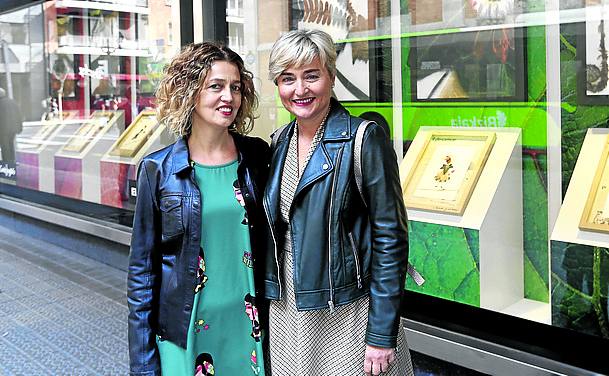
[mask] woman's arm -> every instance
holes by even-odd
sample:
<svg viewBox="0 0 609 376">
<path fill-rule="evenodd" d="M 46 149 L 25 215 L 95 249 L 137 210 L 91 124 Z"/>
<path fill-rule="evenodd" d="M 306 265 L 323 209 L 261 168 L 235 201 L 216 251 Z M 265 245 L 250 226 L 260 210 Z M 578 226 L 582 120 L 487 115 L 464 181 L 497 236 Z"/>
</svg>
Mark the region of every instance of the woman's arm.
<svg viewBox="0 0 609 376">
<path fill-rule="evenodd" d="M 130 250 L 128 274 L 128 292 L 129 318 L 128 322 L 130 363 L 130 375 L 145 376 L 161 375 L 160 361 L 156 342 L 155 333 L 153 329 L 156 325 L 155 306 L 159 304 L 155 296 L 157 273 L 155 265 L 156 262 L 154 252 L 157 247 L 158 239 L 157 233 L 159 216 L 158 208 L 149 177 L 149 168 L 144 160 L 140 166 L 138 173 L 137 190 L 137 197 Z"/>
<path fill-rule="evenodd" d="M 371 124 L 366 131 L 362 148 L 362 156 L 363 194 L 368 207 L 371 226 L 372 249 L 371 266 L 370 301 L 367 330 L 365 340 L 368 345 L 383 348 L 395 348 L 399 329 L 401 299 L 403 292 L 408 255 L 407 220 L 401 192 L 398 166 L 396 156 L 388 137 L 383 129 L 376 124 Z"/>
</svg>

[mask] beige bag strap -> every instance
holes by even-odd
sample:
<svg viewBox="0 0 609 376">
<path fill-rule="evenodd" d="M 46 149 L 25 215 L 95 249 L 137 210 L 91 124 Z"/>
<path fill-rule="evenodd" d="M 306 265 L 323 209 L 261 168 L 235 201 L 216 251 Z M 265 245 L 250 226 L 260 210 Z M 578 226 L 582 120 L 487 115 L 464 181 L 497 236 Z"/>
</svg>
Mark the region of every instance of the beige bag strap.
<svg viewBox="0 0 609 376">
<path fill-rule="evenodd" d="M 274 150 L 278 140 L 283 131 L 291 124 L 289 123 L 282 126 L 276 130 L 271 134 L 271 150 Z"/>
<path fill-rule="evenodd" d="M 363 203 L 367 208 L 367 204 L 363 194 L 362 181 L 363 183 L 362 162 L 361 160 L 362 154 L 363 137 L 368 126 L 374 122 L 365 120 L 358 126 L 355 136 L 354 151 L 354 172 L 356 184 Z M 426 281 L 419 272 L 408 262 L 407 267 L 407 274 L 411 276 L 416 284 L 420 286 Z"/>
</svg>

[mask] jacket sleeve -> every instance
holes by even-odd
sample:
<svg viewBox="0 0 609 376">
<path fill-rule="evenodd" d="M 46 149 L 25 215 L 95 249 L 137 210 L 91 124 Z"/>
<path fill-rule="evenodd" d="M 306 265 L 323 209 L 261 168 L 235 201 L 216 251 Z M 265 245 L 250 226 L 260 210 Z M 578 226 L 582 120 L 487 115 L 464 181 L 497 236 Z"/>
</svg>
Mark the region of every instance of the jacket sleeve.
<svg viewBox="0 0 609 376">
<path fill-rule="evenodd" d="M 403 293 L 408 256 L 407 219 L 400 186 L 399 173 L 396 155 L 384 130 L 376 124 L 371 124 L 366 131 L 362 148 L 362 156 L 363 194 L 368 206 L 371 229 L 372 256 L 371 263 L 370 302 L 365 342 L 370 345 L 387 348 L 395 348 L 400 322 L 400 306 Z"/>
<path fill-rule="evenodd" d="M 155 285 L 159 279 L 155 257 L 159 237 L 157 233 L 159 217 L 159 212 L 156 204 L 154 191 L 151 186 L 149 176 L 149 169 L 143 161 L 138 171 L 137 190 L 137 197 L 133 227 L 129 260 L 127 288 L 127 294 L 129 310 L 128 327 L 128 332 L 130 359 L 130 375 L 145 376 L 161 375 L 160 360 L 155 336 L 156 318 L 155 313 L 158 306 L 158 290 Z"/>
</svg>

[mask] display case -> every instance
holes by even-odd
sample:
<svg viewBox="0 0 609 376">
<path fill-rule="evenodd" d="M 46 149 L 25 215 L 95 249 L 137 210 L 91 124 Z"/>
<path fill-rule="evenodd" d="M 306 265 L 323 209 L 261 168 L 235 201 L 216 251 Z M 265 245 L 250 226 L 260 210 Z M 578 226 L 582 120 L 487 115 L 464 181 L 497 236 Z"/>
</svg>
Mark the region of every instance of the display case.
<svg viewBox="0 0 609 376">
<path fill-rule="evenodd" d="M 92 113 L 89 119 L 83 123 L 54 156 L 55 176 L 55 193 L 60 195 L 97 203 L 101 203 L 100 190 L 100 160 L 109 147 L 118 139 L 124 126 L 124 111 L 105 111 L 99 110 Z"/>
<path fill-rule="evenodd" d="M 127 207 L 132 204 L 130 197 L 136 197 L 130 193 L 130 181 L 132 189 L 137 176 L 137 166 L 141 159 L 148 153 L 161 148 L 165 143 L 161 142 L 165 131 L 165 126 L 157 122 L 155 111 L 142 111 L 116 141 L 110 147 L 101 158 L 100 165 L 101 184 L 100 189 L 101 203 L 117 207 Z"/>
<path fill-rule="evenodd" d="M 54 178 L 54 169 L 53 156 L 65 140 L 80 126 L 81 121 L 78 117 L 78 111 L 64 111 L 61 116 L 55 116 L 48 120 L 24 122 L 24 132 L 16 139 L 16 182 L 17 186 L 48 192 L 54 192 L 54 181 L 48 181 Z"/>
<path fill-rule="evenodd" d="M 524 289 L 522 218 L 523 211 L 521 130 L 517 129 L 447 129 L 443 127 L 420 127 L 400 167 L 400 173 L 409 222 L 409 260 L 423 276 L 436 274 L 439 263 L 444 268 L 443 279 L 426 278 L 426 283 L 420 286 L 409 280 L 407 285 L 410 290 L 538 321 L 549 322 L 549 305 L 525 300 Z"/>
<path fill-rule="evenodd" d="M 580 152 L 557 219 L 551 235 L 551 248 L 553 283 L 552 306 L 552 325 L 570 328 L 586 333 L 595 335 L 609 333 L 609 325 L 607 321 L 607 313 L 602 307 L 609 307 L 609 268 L 609 228 L 606 217 L 607 195 L 607 163 L 609 136 L 609 129 L 588 129 Z"/>
</svg>

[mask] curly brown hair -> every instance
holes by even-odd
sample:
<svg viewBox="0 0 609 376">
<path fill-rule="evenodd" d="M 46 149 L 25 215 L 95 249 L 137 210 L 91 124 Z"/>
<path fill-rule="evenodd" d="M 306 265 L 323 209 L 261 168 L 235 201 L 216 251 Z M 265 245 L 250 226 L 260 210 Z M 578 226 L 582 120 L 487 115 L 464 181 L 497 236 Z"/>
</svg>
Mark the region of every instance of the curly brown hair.
<svg viewBox="0 0 609 376">
<path fill-rule="evenodd" d="M 157 112 L 158 121 L 165 124 L 179 137 L 190 135 L 192 130 L 191 118 L 203 84 L 209 70 L 215 61 L 225 61 L 236 65 L 240 73 L 242 101 L 234 122 L 231 127 L 239 133 L 244 134 L 249 132 L 252 128 L 255 117 L 254 112 L 258 105 L 258 99 L 255 91 L 252 74 L 245 67 L 242 58 L 236 53 L 224 45 L 208 42 L 186 45 L 182 50 L 165 68 L 163 77 L 156 92 Z"/>
</svg>

